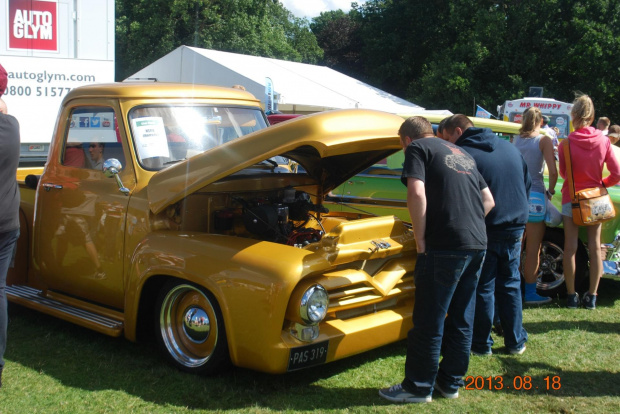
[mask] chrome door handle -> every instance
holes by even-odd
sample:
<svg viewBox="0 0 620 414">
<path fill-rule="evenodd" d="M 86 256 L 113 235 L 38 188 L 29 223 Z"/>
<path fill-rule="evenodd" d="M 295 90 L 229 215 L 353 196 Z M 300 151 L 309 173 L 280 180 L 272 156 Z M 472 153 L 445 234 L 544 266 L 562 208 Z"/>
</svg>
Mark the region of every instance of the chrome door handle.
<svg viewBox="0 0 620 414">
<path fill-rule="evenodd" d="M 50 191 L 52 189 L 61 189 L 64 187 L 61 185 L 50 183 L 43 183 L 42 185 L 46 191 Z"/>
</svg>

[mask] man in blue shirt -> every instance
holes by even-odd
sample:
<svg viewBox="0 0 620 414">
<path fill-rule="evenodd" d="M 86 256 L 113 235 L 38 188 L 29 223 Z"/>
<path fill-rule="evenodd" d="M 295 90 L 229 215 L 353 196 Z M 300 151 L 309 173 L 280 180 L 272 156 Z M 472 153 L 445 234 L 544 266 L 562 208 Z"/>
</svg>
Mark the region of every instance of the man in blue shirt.
<svg viewBox="0 0 620 414">
<path fill-rule="evenodd" d="M 495 207 L 486 217 L 487 253 L 476 292 L 476 307 L 472 347 L 472 353 L 476 355 L 491 355 L 493 342 L 491 335 L 495 308 L 495 299 L 497 299 L 497 309 L 504 334 L 504 344 L 510 354 L 523 354 L 528 335 L 522 324 L 522 306 L 521 281 L 519 269 L 522 237 L 529 215 L 529 205 L 528 198 L 531 185 L 531 179 L 525 162 L 519 150 L 509 142 L 500 138 L 488 128 L 476 128 L 467 116 L 457 113 L 447 120 L 444 127 L 444 138 L 466 151 L 475 159 L 477 167 L 489 187 L 495 201 Z"/>
</svg>

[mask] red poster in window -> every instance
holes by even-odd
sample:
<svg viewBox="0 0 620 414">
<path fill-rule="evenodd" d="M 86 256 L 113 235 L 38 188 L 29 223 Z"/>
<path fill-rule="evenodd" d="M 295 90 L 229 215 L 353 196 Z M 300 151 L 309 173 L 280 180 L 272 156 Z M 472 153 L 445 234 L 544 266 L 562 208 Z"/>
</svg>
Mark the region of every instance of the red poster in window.
<svg viewBox="0 0 620 414">
<path fill-rule="evenodd" d="M 9 49 L 22 49 L 52 51 L 58 51 L 58 21 L 57 23 L 58 12 L 57 1 L 33 0 L 9 0 L 9 9 L 7 27 L 9 42 Z"/>
</svg>

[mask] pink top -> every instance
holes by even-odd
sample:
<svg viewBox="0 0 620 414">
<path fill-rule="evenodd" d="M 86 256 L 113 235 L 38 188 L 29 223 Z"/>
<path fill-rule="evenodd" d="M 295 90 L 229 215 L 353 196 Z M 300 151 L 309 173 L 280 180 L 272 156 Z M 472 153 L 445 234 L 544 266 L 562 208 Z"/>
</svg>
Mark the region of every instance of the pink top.
<svg viewBox="0 0 620 414">
<path fill-rule="evenodd" d="M 562 190 L 562 204 L 568 203 L 572 200 L 566 177 L 566 167 L 564 153 L 564 147 L 570 140 L 570 149 L 575 191 L 599 186 L 603 184 L 606 188 L 620 182 L 620 165 L 615 156 L 609 139 L 598 130 L 590 126 L 572 132 L 567 139 L 562 141 L 558 149 L 559 163 L 559 173 L 564 179 Z M 605 163 L 610 174 L 603 179 L 602 174 Z"/>
</svg>

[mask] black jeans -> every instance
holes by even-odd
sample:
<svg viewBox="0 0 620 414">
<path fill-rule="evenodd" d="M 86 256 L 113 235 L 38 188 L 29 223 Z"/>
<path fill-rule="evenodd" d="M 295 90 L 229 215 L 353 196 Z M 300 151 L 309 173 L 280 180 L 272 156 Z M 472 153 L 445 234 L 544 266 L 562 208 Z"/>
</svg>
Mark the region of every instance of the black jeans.
<svg viewBox="0 0 620 414">
<path fill-rule="evenodd" d="M 17 230 L 1 233 L 0 234 L 0 372 L 4 367 L 4 362 L 3 358 L 6 347 L 8 318 L 7 311 L 6 286 L 6 281 L 8 269 L 12 265 L 15 254 L 16 246 L 20 233 L 18 228 Z"/>
<path fill-rule="evenodd" d="M 413 317 L 414 326 L 408 333 L 407 355 L 405 367 L 405 378 L 402 384 L 404 389 L 414 394 L 431 395 L 435 379 L 446 392 L 456 392 L 463 383 L 462 377 L 466 374 L 468 368 L 474 320 L 475 302 L 475 293 L 485 255 L 485 250 L 465 250 L 437 251 L 430 250 L 418 255 L 414 273 L 416 290 Z M 440 350 L 444 355 L 440 364 Z"/>
</svg>

